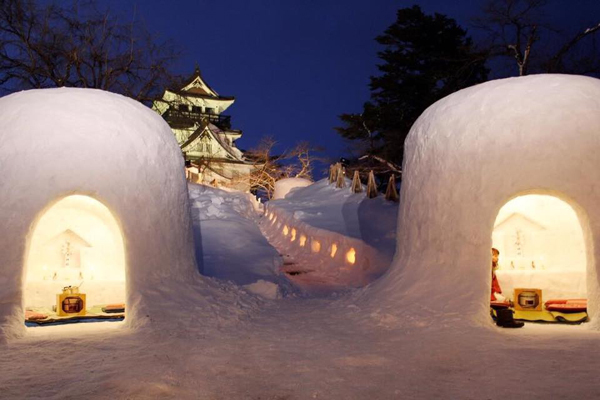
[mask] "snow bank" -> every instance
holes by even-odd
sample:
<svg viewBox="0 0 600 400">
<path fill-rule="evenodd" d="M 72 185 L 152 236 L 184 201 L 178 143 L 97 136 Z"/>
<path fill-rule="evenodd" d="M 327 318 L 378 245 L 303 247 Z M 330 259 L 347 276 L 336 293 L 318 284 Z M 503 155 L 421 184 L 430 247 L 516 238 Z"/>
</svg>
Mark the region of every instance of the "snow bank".
<svg viewBox="0 0 600 400">
<path fill-rule="evenodd" d="M 373 286 L 372 299 L 390 314 L 418 314 L 419 309 L 426 309 L 428 314 L 486 325 L 491 323 L 489 313 L 491 245 L 494 222 L 500 209 L 509 200 L 521 194 L 548 194 L 562 199 L 575 209 L 583 230 L 586 249 L 588 294 L 591 319 L 598 319 L 598 289 L 596 260 L 600 258 L 600 193 L 596 188 L 600 179 L 600 80 L 586 77 L 561 75 L 539 75 L 492 81 L 462 90 L 439 101 L 427 109 L 415 123 L 405 143 L 405 154 L 400 213 L 398 219 L 397 254 L 388 275 Z M 399 309 L 400 303 L 408 306 Z"/>
<path fill-rule="evenodd" d="M 302 187 L 310 186 L 313 182 L 308 179 L 300 178 L 285 178 L 280 180 L 275 183 L 275 189 L 273 195 L 273 200 L 279 199 L 283 199 L 292 189 Z"/>
<path fill-rule="evenodd" d="M 63 197 L 73 194 L 86 195 L 98 200 L 112 212 L 123 233 L 126 260 L 128 323 L 137 327 L 144 321 L 159 320 L 165 316 L 161 300 L 149 300 L 161 288 L 175 291 L 179 283 L 192 280 L 197 275 L 187 189 L 181 152 L 169 127 L 160 116 L 136 101 L 104 91 L 62 88 L 26 91 L 0 98 L 0 159 L 2 163 L 0 185 L 0 331 L 0 337 L 18 335 L 23 332 L 22 290 L 24 273 L 23 268 L 32 230 L 44 211 Z"/>
<path fill-rule="evenodd" d="M 300 267 L 302 272 L 320 276 L 321 283 L 328 282 L 351 286 L 361 286 L 370 282 L 381 274 L 390 264 L 395 248 L 395 229 L 398 204 L 386 201 L 381 197 L 373 199 L 367 199 L 364 193 L 353 194 L 349 188 L 337 188 L 333 185 L 329 185 L 326 178 L 312 185 L 294 190 L 283 199 L 270 201 L 261 225 L 263 231 L 273 245 L 295 262 L 288 269 L 293 273 Z"/>
<path fill-rule="evenodd" d="M 308 187 L 295 190 L 287 196 L 285 200 L 269 201 L 268 206 L 292 215 L 294 219 L 319 229 L 362 240 L 376 249 L 391 261 L 395 250 L 396 225 L 398 209 L 398 203 L 387 201 L 381 196 L 371 199 L 366 199 L 365 193 L 352 193 L 349 188 L 351 182 L 347 179 L 347 187 L 341 189 L 329 184 L 327 179 L 323 179 Z"/>
<path fill-rule="evenodd" d="M 267 241 L 254 221 L 258 217 L 254 207 L 255 201 L 252 194 L 233 191 L 226 191 L 202 185 L 189 184 L 189 190 L 193 223 L 196 236 L 196 247 L 203 256 L 203 275 L 234 282 L 239 285 L 249 285 L 260 281 L 273 283 L 277 289 L 276 283 L 280 282 L 279 269 L 281 258 L 278 253 Z M 268 297 L 272 297 L 271 290 L 259 292 L 263 294 L 268 293 Z"/>
</svg>

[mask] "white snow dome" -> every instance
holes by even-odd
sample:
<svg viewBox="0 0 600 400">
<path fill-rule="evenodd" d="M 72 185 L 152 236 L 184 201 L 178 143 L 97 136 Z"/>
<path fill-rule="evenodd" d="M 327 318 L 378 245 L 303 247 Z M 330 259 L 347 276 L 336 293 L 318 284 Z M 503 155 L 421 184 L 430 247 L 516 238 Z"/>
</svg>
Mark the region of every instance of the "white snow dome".
<svg viewBox="0 0 600 400">
<path fill-rule="evenodd" d="M 459 91 L 437 102 L 426 110 L 414 124 L 405 142 L 405 157 L 397 235 L 397 252 L 389 274 L 377 283 L 379 303 L 390 310 L 402 309 L 416 317 L 424 308 L 442 318 L 482 325 L 491 323 L 489 307 L 491 290 L 491 246 L 500 249 L 500 269 L 496 272 L 504 295 L 513 300 L 513 288 L 536 288 L 542 290 L 542 301 L 557 299 L 588 298 L 588 315 L 594 327 L 599 327 L 599 296 L 597 275 L 600 250 L 600 80 L 581 76 L 557 75 L 536 75 L 492 81 Z"/>
<path fill-rule="evenodd" d="M 279 180 L 275 182 L 275 188 L 273 194 L 273 200 L 279 199 L 283 199 L 291 190 L 296 188 L 309 186 L 313 183 L 311 180 L 304 178 L 290 177 L 292 178 L 284 178 Z"/>
<path fill-rule="evenodd" d="M 41 306 L 51 307 L 64 286 L 81 286 L 80 291 L 86 294 L 88 304 L 126 303 L 126 322 L 131 326 L 139 326 L 145 319 L 161 319 L 160 303 L 148 299 L 158 288 L 189 280 L 197 271 L 194 253 L 188 195 L 181 152 L 169 127 L 158 114 L 132 99 L 99 90 L 62 88 L 24 91 L 0 98 L 0 257 L 0 338 L 20 335 L 24 330 L 24 308 Z"/>
</svg>

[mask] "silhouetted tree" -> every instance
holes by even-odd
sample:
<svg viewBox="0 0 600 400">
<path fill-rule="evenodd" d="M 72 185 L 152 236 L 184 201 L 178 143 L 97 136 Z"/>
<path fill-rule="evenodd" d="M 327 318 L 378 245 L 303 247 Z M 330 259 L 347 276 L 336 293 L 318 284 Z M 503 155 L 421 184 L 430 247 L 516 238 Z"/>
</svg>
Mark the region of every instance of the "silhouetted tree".
<svg viewBox="0 0 600 400">
<path fill-rule="evenodd" d="M 396 21 L 375 40 L 385 48 L 377 54 L 383 63 L 377 66 L 381 74 L 370 78 L 371 100 L 364 104 L 363 112 L 359 114 L 343 114 L 339 117 L 345 126 L 335 128 L 339 134 L 345 138 L 362 143 L 364 153 L 380 156 L 399 165 L 402 160 L 404 140 L 416 119 L 427 107 L 439 99 L 455 91 L 486 80 L 488 71 L 485 66 L 486 58 L 484 54 L 476 50 L 471 39 L 463 29 L 452 19 L 441 14 L 427 15 L 417 6 L 398 10 Z"/>
<path fill-rule="evenodd" d="M 490 58 L 499 57 L 510 59 L 516 64 L 516 73 L 521 76 L 531 73 L 570 73 L 600 76 L 600 56 L 595 38 L 600 29 L 600 17 L 594 16 L 597 21 L 589 26 L 584 26 L 571 36 L 546 21 L 545 12 L 551 1 L 546 0 L 491 0 L 484 4 L 482 16 L 474 20 L 474 26 L 488 33 L 486 46 L 489 50 Z"/>
<path fill-rule="evenodd" d="M 123 94 L 141 101 L 148 102 L 160 94 L 173 78 L 168 68 L 178 55 L 174 47 L 167 42 L 158 42 L 139 22 L 123 23 L 107 11 L 99 11 L 94 2 L 74 3 L 73 7 L 64 7 L 56 3 L 41 3 L 31 0 L 0 0 L 0 90 L 7 92 L 25 89 L 69 86 L 68 87 L 96 88 Z"/>
</svg>

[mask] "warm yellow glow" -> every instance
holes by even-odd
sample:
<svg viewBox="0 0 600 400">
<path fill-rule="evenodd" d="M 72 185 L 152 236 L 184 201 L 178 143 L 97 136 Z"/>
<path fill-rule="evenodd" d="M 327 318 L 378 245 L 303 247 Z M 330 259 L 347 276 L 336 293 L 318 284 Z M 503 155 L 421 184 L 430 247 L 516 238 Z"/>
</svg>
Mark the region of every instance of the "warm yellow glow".
<svg viewBox="0 0 600 400">
<path fill-rule="evenodd" d="M 504 294 L 512 295 L 514 288 L 543 288 L 545 299 L 558 298 L 587 298 L 586 278 L 587 264 L 586 250 L 582 227 L 578 216 L 572 206 L 555 196 L 531 194 L 517 197 L 508 202 L 499 210 L 492 234 L 492 246 L 500 251 L 497 275 Z"/>
<path fill-rule="evenodd" d="M 354 264 L 356 260 L 356 253 L 354 248 L 350 248 L 346 254 L 346 261 L 351 264 Z"/>
<path fill-rule="evenodd" d="M 501 208 L 495 222 L 495 226 L 492 236 L 493 246 L 500 251 L 500 259 L 501 269 L 510 268 L 511 262 L 515 269 L 531 270 L 535 267 L 556 270 L 576 270 L 585 271 L 586 263 L 583 233 L 577 215 L 571 206 L 565 202 L 555 197 L 546 195 L 525 195 L 514 198 Z"/>
<path fill-rule="evenodd" d="M 295 241 L 297 233 L 296 229 L 294 227 L 291 231 L 291 242 Z"/>
<path fill-rule="evenodd" d="M 272 221 L 274 217 L 274 215 L 275 214 L 271 213 L 269 215 L 269 220 L 271 220 Z"/>
<path fill-rule="evenodd" d="M 275 223 L 277 220 L 277 216 L 275 216 L 272 222 L 272 224 L 276 224 Z"/>
<path fill-rule="evenodd" d="M 39 218 L 31 235 L 25 268 L 24 303 L 25 307 L 51 307 L 56 301 L 56 296 L 66 286 L 78 286 L 83 282 L 81 292 L 86 294 L 88 306 L 103 304 L 125 302 L 125 259 L 124 242 L 121 230 L 111 211 L 104 205 L 91 197 L 79 195 L 73 195 L 64 198 L 54 204 Z"/>
<path fill-rule="evenodd" d="M 319 253 L 321 248 L 321 245 L 319 241 L 314 239 L 311 239 L 311 249 L 313 253 Z"/>
<path fill-rule="evenodd" d="M 307 238 L 303 233 L 300 237 L 299 242 L 300 247 L 304 247 L 306 244 Z"/>
<path fill-rule="evenodd" d="M 289 231 L 289 229 L 287 225 L 284 225 L 283 230 L 283 235 L 286 236 L 288 235 Z"/>
<path fill-rule="evenodd" d="M 331 258 L 334 258 L 336 254 L 337 250 L 337 246 L 335 243 L 331 245 L 331 250 L 330 254 Z"/>
</svg>

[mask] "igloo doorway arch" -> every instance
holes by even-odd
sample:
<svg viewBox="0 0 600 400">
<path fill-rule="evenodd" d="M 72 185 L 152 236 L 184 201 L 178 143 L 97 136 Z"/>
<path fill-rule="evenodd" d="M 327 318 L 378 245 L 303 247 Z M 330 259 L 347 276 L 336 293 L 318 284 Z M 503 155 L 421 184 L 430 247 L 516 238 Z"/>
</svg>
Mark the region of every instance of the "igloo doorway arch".
<svg viewBox="0 0 600 400">
<path fill-rule="evenodd" d="M 27 239 L 27 252 L 25 260 L 23 300 L 25 309 L 42 312 L 50 312 L 53 305 L 57 304 L 57 294 L 61 293 L 63 287 L 82 285 L 80 291 L 86 294 L 87 310 L 96 305 L 125 303 L 126 293 L 126 267 L 124 243 L 122 231 L 117 220 L 107 206 L 94 198 L 84 195 L 69 195 L 58 200 L 41 211 Z"/>
<path fill-rule="evenodd" d="M 588 262 L 586 254 L 586 243 L 583 226 L 588 224 L 587 218 L 582 209 L 571 200 L 557 193 L 529 192 L 512 198 L 501 207 L 496 218 L 492 235 L 492 246 L 500 251 L 500 263 L 496 272 L 504 296 L 516 302 L 514 295 L 514 288 L 536 288 L 542 290 L 542 302 L 552 299 L 574 299 L 587 298 L 587 270 L 594 271 L 595 266 Z"/>
</svg>

